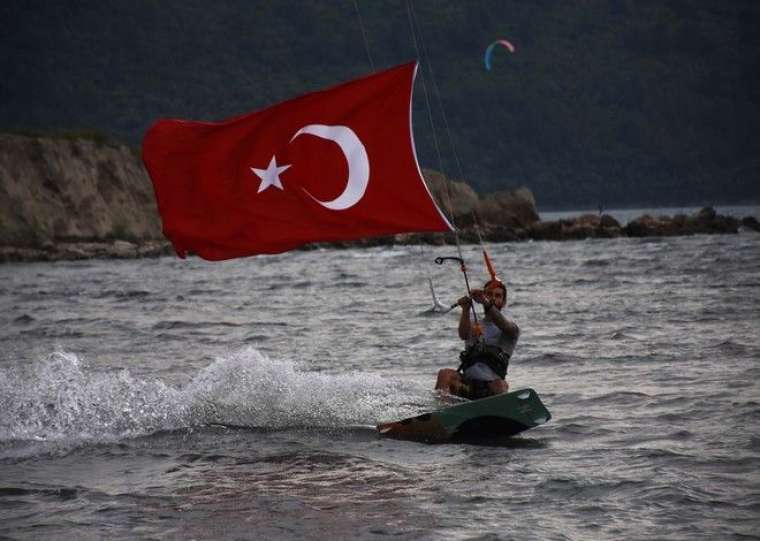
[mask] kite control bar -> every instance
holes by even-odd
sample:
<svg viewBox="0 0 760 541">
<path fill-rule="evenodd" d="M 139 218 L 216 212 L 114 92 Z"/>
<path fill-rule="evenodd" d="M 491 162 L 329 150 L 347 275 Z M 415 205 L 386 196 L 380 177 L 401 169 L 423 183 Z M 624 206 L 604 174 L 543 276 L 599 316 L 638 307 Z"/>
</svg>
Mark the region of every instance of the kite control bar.
<svg viewBox="0 0 760 541">
<path fill-rule="evenodd" d="M 471 296 L 471 292 L 465 264 L 463 258 L 459 257 L 450 256 L 446 257 L 438 257 L 434 260 L 436 264 L 441 265 L 446 261 L 455 261 L 460 264 L 460 268 L 464 276 L 468 296 Z M 474 305 L 471 304 L 472 313 L 474 318 L 474 330 L 477 336 L 480 336 L 481 331 Z M 458 302 L 450 306 L 452 309 L 458 305 Z"/>
<path fill-rule="evenodd" d="M 464 261 L 461 257 L 448 256 L 450 257 L 438 257 L 434 260 L 436 264 L 441 265 L 446 261 L 455 261 L 459 263 L 462 272 L 464 276 L 465 281 L 468 294 L 469 296 L 471 293 L 468 278 Z"/>
</svg>

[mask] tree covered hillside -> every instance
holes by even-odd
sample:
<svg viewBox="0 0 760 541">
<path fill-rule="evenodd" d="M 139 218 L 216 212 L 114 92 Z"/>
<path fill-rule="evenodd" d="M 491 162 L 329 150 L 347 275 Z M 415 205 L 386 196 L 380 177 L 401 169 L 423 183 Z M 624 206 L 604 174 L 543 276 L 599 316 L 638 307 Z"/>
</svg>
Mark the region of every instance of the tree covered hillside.
<svg viewBox="0 0 760 541">
<path fill-rule="evenodd" d="M 760 97 L 760 4 L 752 0 L 688 0 L 441 1 L 308 0 L 287 2 L 241 0 L 162 2 L 139 0 L 126 2 L 11 0 L 0 7 L 0 130 L 97 130 L 138 146 L 147 127 L 160 116 L 220 120 L 368 73 L 371 68 L 362 33 L 363 25 L 374 69 L 382 69 L 420 56 L 424 64 L 415 91 L 414 120 L 420 164 L 460 178 L 438 104 L 441 100 L 466 180 L 481 192 L 529 186 L 541 207 L 570 207 L 758 202 L 760 196 Z M 517 47 L 514 55 L 497 49 L 492 71 L 483 69 L 483 51 L 492 40 L 506 37 Z M 435 130 L 430 129 L 425 94 L 432 105 Z M 410 14 L 417 20 L 417 32 L 410 31 Z"/>
</svg>

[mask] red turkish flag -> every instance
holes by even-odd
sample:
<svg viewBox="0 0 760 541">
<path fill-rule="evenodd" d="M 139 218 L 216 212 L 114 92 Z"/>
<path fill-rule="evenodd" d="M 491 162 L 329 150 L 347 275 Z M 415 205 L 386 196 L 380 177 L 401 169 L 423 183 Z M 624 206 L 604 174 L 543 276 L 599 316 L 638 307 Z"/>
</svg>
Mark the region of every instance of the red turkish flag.
<svg viewBox="0 0 760 541">
<path fill-rule="evenodd" d="M 160 120 L 149 129 L 143 141 L 143 160 L 153 181 L 164 232 L 181 258 L 190 250 L 207 260 L 219 260 L 264 253 L 279 253 L 313 241 L 338 241 L 404 232 L 450 231 L 451 225 L 433 201 L 422 178 L 413 144 L 411 126 L 411 99 L 417 63 L 410 63 L 328 89 L 308 94 L 250 114 L 220 122 Z"/>
</svg>

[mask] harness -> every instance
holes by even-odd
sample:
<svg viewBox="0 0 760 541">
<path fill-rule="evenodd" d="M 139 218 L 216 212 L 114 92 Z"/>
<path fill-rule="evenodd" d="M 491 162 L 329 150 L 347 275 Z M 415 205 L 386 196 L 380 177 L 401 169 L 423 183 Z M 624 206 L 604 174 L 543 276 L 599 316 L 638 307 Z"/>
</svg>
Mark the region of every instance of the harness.
<svg viewBox="0 0 760 541">
<path fill-rule="evenodd" d="M 508 369 L 510 355 L 498 347 L 485 344 L 479 341 L 460 353 L 460 365 L 457 371 L 463 373 L 468 368 L 479 362 L 486 364 L 492 370 L 501 378 L 505 379 Z"/>
</svg>

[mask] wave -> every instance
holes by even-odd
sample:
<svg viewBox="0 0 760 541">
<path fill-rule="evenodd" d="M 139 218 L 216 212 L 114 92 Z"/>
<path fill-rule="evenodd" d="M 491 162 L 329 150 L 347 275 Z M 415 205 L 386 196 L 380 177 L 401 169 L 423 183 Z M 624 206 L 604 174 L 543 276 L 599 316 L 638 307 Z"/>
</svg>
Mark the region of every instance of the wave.
<svg viewBox="0 0 760 541">
<path fill-rule="evenodd" d="M 567 476 L 563 477 L 550 477 L 538 483 L 534 489 L 543 496 L 566 498 L 577 498 L 581 500 L 590 500 L 595 501 L 617 495 L 621 497 L 627 497 L 644 489 L 647 485 L 647 481 L 622 479 L 582 479 Z"/>
<path fill-rule="evenodd" d="M 100 299 L 104 299 L 112 297 L 119 299 L 138 299 L 150 296 L 154 293 L 146 290 L 111 290 L 107 289 L 93 295 L 93 298 Z"/>
<path fill-rule="evenodd" d="M 152 329 L 155 330 L 193 329 L 197 329 L 211 327 L 229 327 L 233 328 L 240 327 L 249 326 L 249 322 L 245 324 L 225 321 L 195 321 L 195 322 L 175 320 L 162 320 L 153 325 Z M 272 325 L 277 323 L 265 322 L 257 323 L 259 325 Z M 279 323 L 279 325 L 285 326 L 285 323 Z"/>
<path fill-rule="evenodd" d="M 687 442 L 695 439 L 696 435 L 691 431 L 683 429 L 680 429 L 660 434 L 645 435 L 637 434 L 627 434 L 622 437 L 616 437 L 611 440 L 614 444 L 623 446 L 627 448 L 639 448 L 647 444 L 662 442 L 668 443 L 677 442 Z"/>
<path fill-rule="evenodd" d="M 581 356 L 571 354 L 549 353 L 545 353 L 537 356 L 527 357 L 520 360 L 521 364 L 532 364 L 541 365 L 545 364 L 549 365 L 564 364 L 570 363 L 577 365 L 585 363 L 588 359 Z"/>
<path fill-rule="evenodd" d="M 185 428 L 201 427 L 215 424 L 274 429 L 306 427 L 341 427 L 409 416 L 420 412 L 420 396 L 432 402 L 428 391 L 408 382 L 362 373 L 338 374 L 315 373 L 289 360 L 273 360 L 252 347 L 247 347 L 215 361 L 197 373 L 184 388 L 171 386 L 158 379 L 145 379 L 132 375 L 128 370 L 101 372 L 87 365 L 74 353 L 57 351 L 29 365 L 21 364 L 0 371 L 0 453 L 18 442 L 107 442 Z"/>
<path fill-rule="evenodd" d="M 574 280 L 570 283 L 573 285 L 599 285 L 600 281 L 598 278 L 579 278 Z"/>
<path fill-rule="evenodd" d="M 30 324 L 36 320 L 34 317 L 27 314 L 23 314 L 15 318 L 11 321 L 15 325 L 19 325 L 24 326 Z"/>
<path fill-rule="evenodd" d="M 760 451 L 760 436 L 756 436 L 752 435 L 754 436 L 750 436 L 750 439 L 746 447 L 748 450 L 753 451 Z"/>
<path fill-rule="evenodd" d="M 583 400 L 581 402 L 586 405 L 597 404 L 617 404 L 630 406 L 649 402 L 652 398 L 652 396 L 644 392 L 632 391 L 615 391 L 590 397 Z"/>
<path fill-rule="evenodd" d="M 612 265 L 615 261 L 611 259 L 588 259 L 582 263 L 582 267 L 606 267 Z"/>
<path fill-rule="evenodd" d="M 625 329 L 621 329 L 615 331 L 609 336 L 610 340 L 621 341 L 644 341 L 644 338 L 630 333 Z"/>
<path fill-rule="evenodd" d="M 20 332 L 20 334 L 26 337 L 52 339 L 75 339 L 84 338 L 89 335 L 83 331 L 76 330 L 66 326 L 60 326 L 46 326 L 27 329 Z"/>
<path fill-rule="evenodd" d="M 742 343 L 732 339 L 728 339 L 715 344 L 705 346 L 707 349 L 714 350 L 721 354 L 730 354 L 734 356 L 748 356 L 760 352 L 760 348 L 756 346 Z"/>
<path fill-rule="evenodd" d="M 578 423 L 576 419 L 567 420 L 563 420 L 561 425 L 554 427 L 550 427 L 556 435 L 560 436 L 563 441 L 593 438 L 599 438 L 614 434 L 614 430 L 606 427 L 599 422 L 603 420 L 599 418 L 591 418 Z"/>
<path fill-rule="evenodd" d="M 48 489 L 31 489 L 7 486 L 7 487 L 0 486 L 0 498 L 15 497 L 33 495 L 39 495 L 53 497 L 64 501 L 76 499 L 78 496 L 78 491 L 76 488 L 68 487 L 64 487 Z"/>
<path fill-rule="evenodd" d="M 379 249 L 359 250 L 355 250 L 348 252 L 347 257 L 354 259 L 384 259 L 408 256 L 411 252 L 411 250 L 404 248 L 390 248 L 384 247 Z"/>
<path fill-rule="evenodd" d="M 315 282 L 308 280 L 283 280 L 281 281 L 277 281 L 270 284 L 266 288 L 267 291 L 287 290 L 298 289 L 307 289 L 318 286 Z"/>
</svg>

